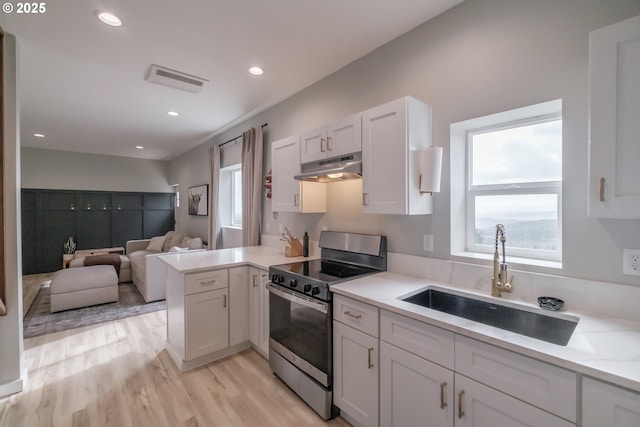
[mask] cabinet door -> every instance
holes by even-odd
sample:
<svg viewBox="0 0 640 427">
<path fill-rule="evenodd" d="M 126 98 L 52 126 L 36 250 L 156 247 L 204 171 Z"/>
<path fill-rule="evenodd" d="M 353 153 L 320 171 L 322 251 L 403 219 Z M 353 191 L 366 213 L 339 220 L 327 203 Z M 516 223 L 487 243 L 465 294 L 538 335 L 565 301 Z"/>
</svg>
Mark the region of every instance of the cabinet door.
<svg viewBox="0 0 640 427">
<path fill-rule="evenodd" d="M 252 344 L 256 347 L 260 347 L 261 317 L 261 305 L 260 270 L 254 267 L 250 267 L 249 270 L 249 338 Z"/>
<path fill-rule="evenodd" d="M 245 266 L 229 269 L 229 304 L 230 308 L 229 317 L 229 346 L 233 346 L 244 342 L 249 341 L 249 268 Z"/>
<path fill-rule="evenodd" d="M 292 136 L 273 143 L 271 152 L 272 158 L 272 211 L 277 212 L 326 213 L 326 185 L 321 183 L 297 181 L 294 177 L 300 170 L 300 136 Z"/>
<path fill-rule="evenodd" d="M 328 125 L 327 132 L 327 157 L 334 157 L 361 151 L 362 147 L 362 114 L 358 113 Z"/>
<path fill-rule="evenodd" d="M 424 424 L 425 420 L 429 420 L 428 425 L 432 427 L 449 427 L 453 425 L 454 391 L 454 376 L 453 372 L 440 366 L 385 342 L 380 342 L 380 426 L 415 426 Z"/>
<path fill-rule="evenodd" d="M 305 132 L 300 135 L 300 164 L 322 159 L 327 157 L 327 126 L 323 126 Z"/>
<path fill-rule="evenodd" d="M 268 275 L 267 271 L 258 269 L 250 266 L 249 273 L 249 320 L 250 324 L 249 329 L 249 338 L 254 347 L 266 358 L 268 358 L 269 346 L 269 293 L 267 287 L 268 279 Z"/>
<path fill-rule="evenodd" d="M 406 176 L 407 172 L 406 139 L 407 112 L 405 98 L 370 109 L 364 112 L 362 118 L 363 190 L 363 213 L 404 214 L 407 210 L 407 187 Z"/>
<path fill-rule="evenodd" d="M 635 427 L 640 426 L 640 394 L 589 378 L 583 378 L 582 409 L 582 427 L 599 427 L 603 426 L 622 427 Z"/>
<path fill-rule="evenodd" d="M 334 404 L 356 421 L 364 426 L 378 426 L 378 390 L 379 382 L 378 359 L 378 339 L 343 324 L 333 320 L 334 338 L 333 358 L 334 364 Z"/>
<path fill-rule="evenodd" d="M 269 311 L 269 291 L 267 287 L 269 280 L 267 271 L 260 270 L 260 280 L 259 284 L 260 300 L 261 313 L 260 316 L 260 340 L 259 347 L 265 357 L 268 359 L 269 349 L 269 342 L 270 326 L 269 319 L 270 318 Z"/>
<path fill-rule="evenodd" d="M 295 135 L 273 143 L 271 151 L 272 161 L 272 210 L 275 212 L 299 212 L 300 208 L 300 182 L 294 179 L 294 175 L 300 172 L 300 153 L 299 136 Z"/>
<path fill-rule="evenodd" d="M 567 421 L 479 383 L 459 374 L 455 374 L 455 404 L 454 411 L 455 427 L 575 427 L 575 425 Z"/>
<path fill-rule="evenodd" d="M 590 162 L 589 185 L 589 215 L 593 217 L 610 218 L 640 218 L 640 169 L 637 164 L 640 157 L 640 145 L 637 138 L 640 132 L 640 79 L 640 16 L 595 31 L 590 34 L 590 105 Z"/>
<path fill-rule="evenodd" d="M 228 347 L 229 340 L 228 315 L 228 288 L 188 295 L 185 297 L 186 337 L 185 359 L 190 360 Z"/>
</svg>

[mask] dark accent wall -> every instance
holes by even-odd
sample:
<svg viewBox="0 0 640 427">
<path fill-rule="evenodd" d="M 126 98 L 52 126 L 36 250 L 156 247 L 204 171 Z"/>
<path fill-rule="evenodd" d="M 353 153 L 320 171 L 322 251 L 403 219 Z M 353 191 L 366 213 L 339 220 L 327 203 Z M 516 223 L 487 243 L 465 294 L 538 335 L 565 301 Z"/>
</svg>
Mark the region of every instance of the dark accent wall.
<svg viewBox="0 0 640 427">
<path fill-rule="evenodd" d="M 174 193 L 149 193 L 32 189 L 22 189 L 22 254 L 23 274 L 45 273 L 59 270 L 62 266 L 63 245 L 71 235 L 77 243 L 77 249 L 89 249 L 124 246 L 127 240 L 149 238 L 165 234 L 175 228 L 174 213 Z"/>
</svg>

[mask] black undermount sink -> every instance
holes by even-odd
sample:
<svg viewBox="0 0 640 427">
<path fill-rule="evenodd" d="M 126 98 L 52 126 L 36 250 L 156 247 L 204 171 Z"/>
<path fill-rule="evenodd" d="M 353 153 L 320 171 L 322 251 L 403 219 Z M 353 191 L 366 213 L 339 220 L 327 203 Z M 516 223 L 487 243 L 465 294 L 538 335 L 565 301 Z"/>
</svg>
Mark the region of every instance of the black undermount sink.
<svg viewBox="0 0 640 427">
<path fill-rule="evenodd" d="M 402 299 L 404 301 L 481 323 L 559 345 L 566 346 L 579 320 L 569 315 L 570 319 L 551 316 L 503 305 L 429 288 L 419 293 Z"/>
</svg>

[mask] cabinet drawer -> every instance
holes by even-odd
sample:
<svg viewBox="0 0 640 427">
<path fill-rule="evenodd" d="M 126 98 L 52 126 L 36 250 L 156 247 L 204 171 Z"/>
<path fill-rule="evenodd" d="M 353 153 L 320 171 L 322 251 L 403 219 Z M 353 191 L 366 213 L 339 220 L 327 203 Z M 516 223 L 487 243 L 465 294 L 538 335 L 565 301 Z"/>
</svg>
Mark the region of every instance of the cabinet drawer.
<svg viewBox="0 0 640 427">
<path fill-rule="evenodd" d="M 382 310 L 380 316 L 380 339 L 406 350 L 416 355 L 453 370 L 454 368 L 454 333 L 442 329 L 408 317 L 384 310 Z"/>
<path fill-rule="evenodd" d="M 455 335 L 455 370 L 460 373 L 512 396 L 573 422 L 576 422 L 576 393 L 577 381 L 576 374 L 561 368 L 462 336 Z"/>
<path fill-rule="evenodd" d="M 378 321 L 378 317 L 379 309 L 374 306 L 339 295 L 335 295 L 334 302 L 333 313 L 334 319 L 377 338 L 379 334 Z"/>
<path fill-rule="evenodd" d="M 186 274 L 185 277 L 185 295 L 197 293 L 217 289 L 228 287 L 228 269 L 220 269 L 222 270 L 217 270 Z"/>
</svg>

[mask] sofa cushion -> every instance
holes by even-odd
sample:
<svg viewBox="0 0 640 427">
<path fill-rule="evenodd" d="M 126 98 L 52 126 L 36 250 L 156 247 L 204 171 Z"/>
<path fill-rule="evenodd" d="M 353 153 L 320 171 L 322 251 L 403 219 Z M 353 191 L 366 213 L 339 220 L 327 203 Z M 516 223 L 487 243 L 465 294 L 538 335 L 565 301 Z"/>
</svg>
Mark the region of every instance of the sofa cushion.
<svg viewBox="0 0 640 427">
<path fill-rule="evenodd" d="M 147 246 L 147 250 L 159 252 L 163 250 L 163 248 L 165 241 L 165 236 L 157 236 L 159 237 L 155 237 L 151 238 L 149 245 Z"/>
<path fill-rule="evenodd" d="M 168 251 L 171 247 L 177 246 L 181 246 L 180 244 L 185 237 L 185 233 L 177 233 L 177 232 L 172 236 L 169 247 L 164 251 Z"/>
<path fill-rule="evenodd" d="M 171 245 L 172 239 L 175 233 L 175 231 L 170 231 L 165 234 L 165 239 L 164 244 L 162 250 L 162 252 L 167 252 L 171 247 Z"/>
</svg>

